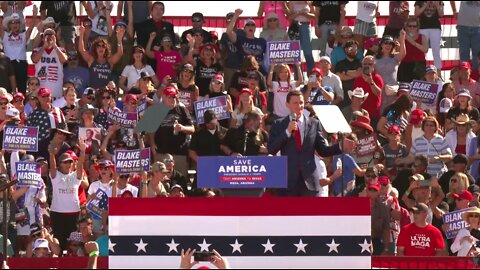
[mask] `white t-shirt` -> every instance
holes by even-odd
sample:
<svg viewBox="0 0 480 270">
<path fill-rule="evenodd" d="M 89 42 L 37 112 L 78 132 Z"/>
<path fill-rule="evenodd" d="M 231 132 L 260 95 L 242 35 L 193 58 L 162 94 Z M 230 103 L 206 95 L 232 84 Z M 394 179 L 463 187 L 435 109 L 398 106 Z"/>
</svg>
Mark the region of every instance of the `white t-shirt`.
<svg viewBox="0 0 480 270">
<path fill-rule="evenodd" d="M 272 87 L 269 91 L 274 93 L 274 111 L 273 109 L 274 114 L 281 117 L 285 117 L 289 115 L 291 111 L 287 108 L 286 103 L 286 98 L 289 92 L 295 90 L 296 88 L 296 81 L 291 81 L 289 86 L 287 82 L 283 82 L 273 81 L 272 83 Z"/>
<path fill-rule="evenodd" d="M 105 9 L 99 12 L 96 10 L 97 6 L 96 1 L 89 1 L 89 2 L 94 10 L 95 14 L 95 18 L 90 18 L 92 21 L 92 31 L 96 33 L 101 36 L 106 36 L 108 35 L 108 31 L 107 26 L 108 28 L 106 17 L 106 13 L 107 11 Z M 113 8 L 113 3 L 110 3 L 110 7 L 107 7 L 110 9 L 110 13 Z M 106 7 L 106 1 L 103 1 L 103 6 Z"/>
<path fill-rule="evenodd" d="M 150 76 L 154 76 L 156 74 L 155 73 L 153 69 L 150 65 L 147 65 L 140 69 L 136 69 L 133 65 L 127 65 L 122 72 L 121 76 L 123 76 L 127 78 L 127 88 L 130 89 L 134 86 L 140 77 L 141 72 L 147 72 Z"/>
<path fill-rule="evenodd" d="M 365 22 L 370 23 L 374 22 L 376 12 L 377 4 L 378 1 L 358 1 L 358 3 L 356 19 L 358 19 Z"/>
<path fill-rule="evenodd" d="M 77 172 L 75 171 L 68 174 L 64 174 L 57 170 L 56 177 L 51 180 L 52 181 L 53 191 L 51 207 L 51 211 L 62 213 L 71 213 L 80 211 L 80 203 L 78 195 L 78 192 L 81 181 L 77 177 Z"/>
<path fill-rule="evenodd" d="M 315 160 L 316 166 L 320 176 L 320 179 L 323 179 L 327 178 L 327 171 L 325 163 L 321 160 L 319 156 L 315 155 Z M 321 197 L 328 197 L 329 195 L 329 186 L 327 185 L 325 186 L 320 186 L 320 190 L 319 195 Z"/>
<path fill-rule="evenodd" d="M 88 193 L 89 195 L 94 194 L 96 193 L 98 189 L 100 189 L 106 193 L 109 198 L 112 197 L 112 188 L 110 184 L 111 183 L 103 183 L 99 180 L 96 181 L 90 184 L 88 191 Z"/>
<path fill-rule="evenodd" d="M 40 60 L 35 64 L 35 72 L 36 76 L 40 81 L 40 87 L 48 87 L 52 92 L 52 97 L 59 98 L 63 96 L 63 79 L 64 75 L 63 70 L 63 65 L 60 61 L 56 50 L 52 49 L 49 53 L 45 50 L 44 50 Z M 32 51 L 35 53 L 37 52 L 42 48 L 37 48 Z M 64 53 L 66 53 L 65 48 L 58 48 Z"/>
<path fill-rule="evenodd" d="M 5 32 L 4 35 L 2 42 L 4 47 L 4 54 L 12 60 L 26 60 L 26 32 L 21 33 L 17 35 L 14 35 L 8 32 Z"/>
<path fill-rule="evenodd" d="M 128 185 L 123 189 L 117 189 L 117 197 L 122 197 L 123 193 L 126 191 L 130 191 L 135 198 L 138 197 L 138 188 L 130 184 L 126 184 Z"/>
</svg>

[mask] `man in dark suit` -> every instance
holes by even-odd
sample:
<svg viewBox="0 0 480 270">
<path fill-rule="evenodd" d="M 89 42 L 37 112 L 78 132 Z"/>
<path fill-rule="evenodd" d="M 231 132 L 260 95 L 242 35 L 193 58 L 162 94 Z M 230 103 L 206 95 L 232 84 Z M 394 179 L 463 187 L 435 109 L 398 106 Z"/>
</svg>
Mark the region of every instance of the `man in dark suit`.
<svg viewBox="0 0 480 270">
<path fill-rule="evenodd" d="M 288 157 L 288 188 L 276 190 L 279 196 L 294 196 L 315 197 L 319 196 L 320 178 L 314 158 L 315 151 L 324 156 L 340 155 L 342 151 L 340 145 L 328 146 L 325 140 L 321 134 L 319 121 L 315 119 L 307 117 L 303 115 L 304 105 L 304 99 L 301 91 L 292 91 L 287 94 L 286 103 L 290 111 L 291 115 L 281 119 L 276 120 L 271 127 L 268 148 L 270 154 L 274 155 L 280 150 L 282 155 Z M 355 143 L 345 138 L 342 142 L 342 147 L 345 151 L 355 148 Z"/>
</svg>

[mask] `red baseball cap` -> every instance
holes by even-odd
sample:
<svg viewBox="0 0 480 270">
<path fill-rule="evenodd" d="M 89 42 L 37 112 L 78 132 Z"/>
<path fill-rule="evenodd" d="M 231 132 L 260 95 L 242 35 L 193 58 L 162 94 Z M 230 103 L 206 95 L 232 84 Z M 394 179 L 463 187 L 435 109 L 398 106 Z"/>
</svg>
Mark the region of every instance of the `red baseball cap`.
<svg viewBox="0 0 480 270">
<path fill-rule="evenodd" d="M 69 154 L 72 158 L 72 159 L 76 161 L 78 160 L 78 156 L 76 154 L 73 150 L 67 150 L 65 153 Z"/>
<path fill-rule="evenodd" d="M 417 109 L 413 111 L 412 110 L 410 120 L 410 124 L 416 125 L 421 122 L 424 118 L 425 117 L 425 113 L 421 110 L 419 109 Z"/>
<path fill-rule="evenodd" d="M 369 189 L 371 188 L 376 190 L 379 191 L 381 187 L 380 188 L 380 183 L 381 182 L 378 181 L 374 182 L 368 183 L 367 188 Z"/>
<path fill-rule="evenodd" d="M 251 90 L 248 88 L 244 88 L 240 91 L 240 95 L 242 95 L 244 93 L 248 93 L 250 96 L 253 95 Z"/>
<path fill-rule="evenodd" d="M 125 97 L 125 102 L 138 102 L 138 99 L 136 95 L 132 94 L 127 94 Z"/>
<path fill-rule="evenodd" d="M 169 96 L 176 96 L 178 93 L 177 89 L 175 87 L 171 86 L 168 86 L 164 88 L 163 93 L 164 95 Z"/>
<path fill-rule="evenodd" d="M 221 74 L 217 74 L 212 77 L 212 81 L 218 81 L 222 83 L 224 83 L 224 79 L 222 75 Z"/>
<path fill-rule="evenodd" d="M 13 95 L 13 100 L 15 100 L 20 99 L 25 100 L 25 96 L 20 92 L 17 93 Z"/>
<path fill-rule="evenodd" d="M 401 132 L 400 128 L 396 125 L 393 125 L 389 127 L 387 131 L 390 134 L 394 133 L 397 134 L 401 134 Z"/>
<path fill-rule="evenodd" d="M 46 95 L 49 95 L 50 97 L 51 93 L 51 92 L 49 88 L 47 87 L 43 87 L 39 89 L 38 94 L 39 97 Z"/>
<path fill-rule="evenodd" d="M 323 75 L 321 70 L 317 67 L 316 67 L 311 70 L 311 74 L 316 73 L 318 73 L 321 77 Z"/>
<path fill-rule="evenodd" d="M 471 68 L 471 67 L 470 63 L 466 61 L 462 61 L 461 63 L 460 61 L 459 68 L 460 69 L 465 69 L 470 70 Z"/>
<path fill-rule="evenodd" d="M 452 194 L 452 197 L 456 199 L 458 198 L 467 200 L 468 201 L 472 200 L 473 198 L 472 192 L 471 194 L 468 190 L 466 190 L 460 193 L 456 193 Z"/>
</svg>

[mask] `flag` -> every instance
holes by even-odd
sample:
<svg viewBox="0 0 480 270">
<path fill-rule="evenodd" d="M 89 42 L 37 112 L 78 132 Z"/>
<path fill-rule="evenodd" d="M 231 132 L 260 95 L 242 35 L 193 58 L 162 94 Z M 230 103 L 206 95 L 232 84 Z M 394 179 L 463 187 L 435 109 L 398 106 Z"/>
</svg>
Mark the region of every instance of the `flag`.
<svg viewBox="0 0 480 270">
<path fill-rule="evenodd" d="M 209 251 L 216 250 L 227 259 L 233 269 L 240 268 L 370 268 L 371 264 L 371 224 L 369 198 L 274 198 L 165 198 L 125 199 L 111 198 L 109 208 L 109 268 L 178 268 L 180 264 L 180 254 L 182 249 L 194 248 L 198 251 Z M 208 261 L 200 264 L 213 267 Z"/>
</svg>

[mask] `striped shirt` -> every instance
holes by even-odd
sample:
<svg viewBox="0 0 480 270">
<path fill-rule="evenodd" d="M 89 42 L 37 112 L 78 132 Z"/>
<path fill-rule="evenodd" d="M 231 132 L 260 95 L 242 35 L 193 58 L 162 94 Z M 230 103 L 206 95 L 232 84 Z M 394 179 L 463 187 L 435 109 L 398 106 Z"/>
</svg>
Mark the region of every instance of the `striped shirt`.
<svg viewBox="0 0 480 270">
<path fill-rule="evenodd" d="M 426 155 L 429 160 L 434 157 L 441 155 L 450 154 L 452 153 L 450 148 L 447 142 L 441 135 L 435 134 L 433 138 L 429 142 L 423 135 L 415 140 L 411 149 L 410 153 L 416 156 L 419 155 Z M 439 177 L 441 173 L 445 172 L 447 168 L 444 162 L 436 162 L 428 164 L 427 171 L 430 175 Z"/>
</svg>

